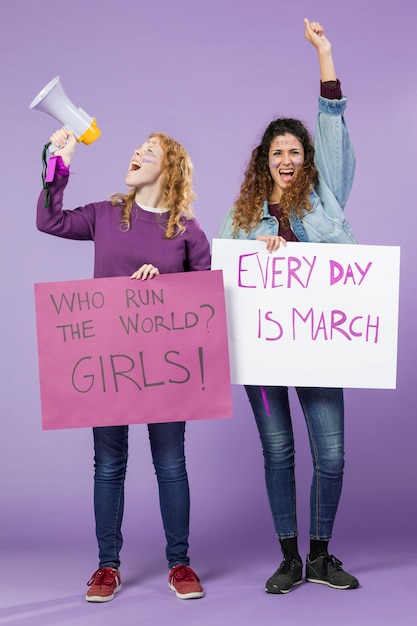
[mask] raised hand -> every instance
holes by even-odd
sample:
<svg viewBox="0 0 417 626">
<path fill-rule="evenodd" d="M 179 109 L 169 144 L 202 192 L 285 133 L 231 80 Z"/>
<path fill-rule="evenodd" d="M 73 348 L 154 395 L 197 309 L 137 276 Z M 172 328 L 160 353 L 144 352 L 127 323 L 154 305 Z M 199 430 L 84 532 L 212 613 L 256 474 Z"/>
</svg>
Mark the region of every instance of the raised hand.
<svg viewBox="0 0 417 626">
<path fill-rule="evenodd" d="M 305 37 L 314 47 L 318 53 L 320 68 L 320 76 L 322 82 L 333 81 L 337 79 L 332 53 L 332 44 L 327 38 L 324 33 L 324 27 L 318 22 L 311 22 L 306 18 L 304 18 L 305 32 Z"/>
<path fill-rule="evenodd" d="M 64 127 L 51 134 L 50 141 L 53 145 L 58 147 L 59 149 L 54 152 L 54 156 L 61 156 L 65 165 L 68 166 L 74 153 L 77 141 L 74 134 L 66 128 Z"/>
<path fill-rule="evenodd" d="M 324 29 L 323 25 L 318 22 L 313 21 L 311 22 L 306 18 L 304 18 L 305 32 L 305 37 L 318 51 L 329 52 L 331 51 L 331 43 L 326 37 L 324 33 Z"/>
</svg>

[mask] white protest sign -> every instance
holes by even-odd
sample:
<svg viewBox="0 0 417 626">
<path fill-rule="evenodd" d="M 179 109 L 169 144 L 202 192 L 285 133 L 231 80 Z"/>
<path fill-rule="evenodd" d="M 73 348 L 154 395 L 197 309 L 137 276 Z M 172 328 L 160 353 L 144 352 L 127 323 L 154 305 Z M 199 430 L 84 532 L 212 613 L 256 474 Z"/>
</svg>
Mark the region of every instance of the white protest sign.
<svg viewBox="0 0 417 626">
<path fill-rule="evenodd" d="M 396 388 L 400 247 L 332 244 L 289 243 L 270 255 L 262 241 L 214 239 L 212 249 L 212 269 L 222 269 L 224 280 L 232 383 L 239 384 L 371 388 Z"/>
</svg>

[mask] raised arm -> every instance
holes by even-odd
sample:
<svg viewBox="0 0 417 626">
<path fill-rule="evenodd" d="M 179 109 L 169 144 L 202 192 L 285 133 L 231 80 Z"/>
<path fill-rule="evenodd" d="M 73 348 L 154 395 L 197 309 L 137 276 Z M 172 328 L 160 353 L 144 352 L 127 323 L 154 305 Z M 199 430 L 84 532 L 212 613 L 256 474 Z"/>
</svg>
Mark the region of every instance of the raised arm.
<svg viewBox="0 0 417 626">
<path fill-rule="evenodd" d="M 328 202 L 328 191 L 335 197 L 340 207 L 344 208 L 352 186 L 355 167 L 355 155 L 344 116 L 347 99 L 341 94 L 340 83 L 337 78 L 332 52 L 332 43 L 325 37 L 323 25 L 304 19 L 305 31 L 305 38 L 317 49 L 322 87 L 319 102 L 319 111 L 314 139 L 315 151 L 315 163 L 319 173 L 319 182 L 316 189 L 326 210 L 331 213 L 332 201 Z M 340 95 L 330 96 L 323 94 L 323 83 L 326 83 L 326 87 L 338 85 Z"/>
<path fill-rule="evenodd" d="M 321 82 L 336 81 L 337 79 L 332 52 L 332 47 L 331 43 L 325 36 L 323 26 L 317 22 L 311 22 L 306 18 L 304 19 L 305 29 L 305 38 L 314 46 L 318 54 Z"/>
<path fill-rule="evenodd" d="M 91 204 L 84 207 L 69 211 L 63 209 L 64 192 L 69 176 L 69 167 L 77 142 L 73 133 L 65 128 L 61 128 L 50 136 L 50 142 L 55 146 L 59 147 L 50 161 L 55 158 L 55 163 L 51 171 L 49 203 L 45 204 L 45 188 L 40 194 L 37 206 L 37 227 L 40 231 L 65 238 L 84 240 L 93 240 L 95 224 L 95 205 Z"/>
</svg>

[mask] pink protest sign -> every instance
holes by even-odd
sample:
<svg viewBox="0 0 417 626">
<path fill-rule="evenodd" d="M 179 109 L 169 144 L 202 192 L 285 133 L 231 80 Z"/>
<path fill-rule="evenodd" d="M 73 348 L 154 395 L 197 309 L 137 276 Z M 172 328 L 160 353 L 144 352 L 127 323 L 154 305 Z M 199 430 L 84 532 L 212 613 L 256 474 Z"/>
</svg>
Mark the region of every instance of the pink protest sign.
<svg viewBox="0 0 417 626">
<path fill-rule="evenodd" d="M 161 275 L 146 281 L 138 281 L 123 277 L 36 284 L 35 289 L 42 416 L 43 429 L 50 429 L 207 419 L 232 417 L 232 409 L 226 320 L 222 272 L 218 270 Z"/>
</svg>

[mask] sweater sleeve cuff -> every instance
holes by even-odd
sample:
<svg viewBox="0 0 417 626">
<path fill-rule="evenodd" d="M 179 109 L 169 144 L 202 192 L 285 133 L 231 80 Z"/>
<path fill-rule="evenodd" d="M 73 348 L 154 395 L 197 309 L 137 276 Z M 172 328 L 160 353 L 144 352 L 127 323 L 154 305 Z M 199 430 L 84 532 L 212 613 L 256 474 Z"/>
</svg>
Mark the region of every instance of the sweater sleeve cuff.
<svg viewBox="0 0 417 626">
<path fill-rule="evenodd" d="M 52 156 L 49 160 L 47 166 L 45 178 L 45 182 L 52 182 L 54 179 L 55 173 L 60 176 L 69 176 L 69 166 L 65 166 L 61 156 Z"/>
<path fill-rule="evenodd" d="M 320 95 L 324 98 L 331 100 L 338 100 L 342 98 L 342 94 L 341 85 L 340 81 L 337 79 L 336 81 L 332 81 L 320 82 Z"/>
</svg>

